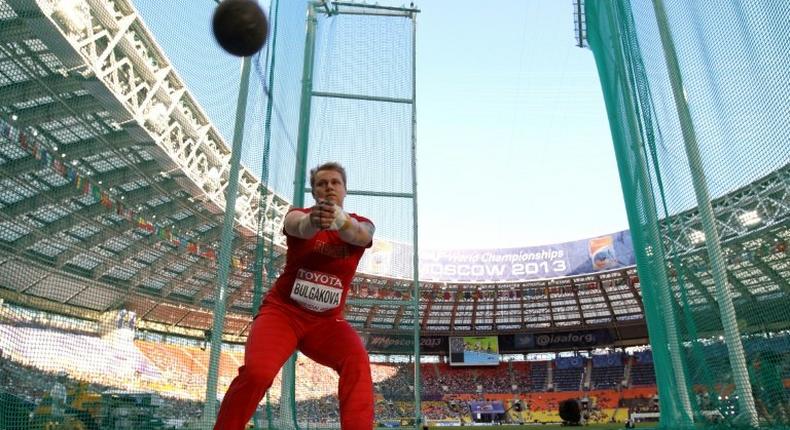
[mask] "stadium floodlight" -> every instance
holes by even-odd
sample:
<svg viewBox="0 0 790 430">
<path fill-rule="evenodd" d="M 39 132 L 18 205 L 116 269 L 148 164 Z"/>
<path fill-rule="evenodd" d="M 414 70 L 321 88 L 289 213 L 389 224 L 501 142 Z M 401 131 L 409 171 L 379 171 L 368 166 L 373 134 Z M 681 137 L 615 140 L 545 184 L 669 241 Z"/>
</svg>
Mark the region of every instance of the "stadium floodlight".
<svg viewBox="0 0 790 430">
<path fill-rule="evenodd" d="M 91 23 L 91 17 L 88 5 L 85 0 L 60 0 L 55 2 L 53 17 L 70 35 L 75 35 L 85 34 Z"/>
<path fill-rule="evenodd" d="M 210 191 L 214 191 L 220 189 L 220 184 L 221 176 L 219 170 L 216 166 L 212 166 L 206 173 L 208 181 L 204 184 L 210 188 Z"/>
<path fill-rule="evenodd" d="M 582 48 L 588 47 L 587 40 L 587 27 L 584 0 L 573 0 L 574 14 L 574 26 L 576 41 L 576 46 Z"/>
<path fill-rule="evenodd" d="M 235 212 L 240 215 L 241 215 L 247 212 L 250 208 L 250 203 L 247 198 L 246 196 L 239 196 L 236 203 L 235 208 Z"/>
<path fill-rule="evenodd" d="M 751 210 L 738 215 L 738 218 L 742 225 L 746 227 L 758 224 L 763 220 L 759 215 L 756 210 Z"/>
<path fill-rule="evenodd" d="M 155 102 L 145 110 L 144 116 L 145 118 L 145 122 L 157 133 L 161 134 L 165 132 L 168 126 L 169 112 L 168 108 L 162 102 Z"/>
<path fill-rule="evenodd" d="M 698 245 L 704 242 L 705 240 L 705 236 L 704 232 L 697 230 L 693 230 L 688 235 L 689 239 L 693 245 Z"/>
</svg>

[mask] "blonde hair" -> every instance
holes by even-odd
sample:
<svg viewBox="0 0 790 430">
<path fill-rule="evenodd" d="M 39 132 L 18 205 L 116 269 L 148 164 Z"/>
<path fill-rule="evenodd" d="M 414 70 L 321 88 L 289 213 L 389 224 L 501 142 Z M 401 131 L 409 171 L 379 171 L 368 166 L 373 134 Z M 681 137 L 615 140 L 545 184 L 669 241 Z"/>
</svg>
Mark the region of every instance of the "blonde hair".
<svg viewBox="0 0 790 430">
<path fill-rule="evenodd" d="M 344 187 L 347 189 L 346 174 L 345 168 L 340 164 L 336 162 L 327 162 L 310 170 L 310 185 L 312 190 L 315 186 L 315 182 L 316 174 L 320 171 L 328 170 L 332 170 L 337 172 L 341 175 Z"/>
</svg>

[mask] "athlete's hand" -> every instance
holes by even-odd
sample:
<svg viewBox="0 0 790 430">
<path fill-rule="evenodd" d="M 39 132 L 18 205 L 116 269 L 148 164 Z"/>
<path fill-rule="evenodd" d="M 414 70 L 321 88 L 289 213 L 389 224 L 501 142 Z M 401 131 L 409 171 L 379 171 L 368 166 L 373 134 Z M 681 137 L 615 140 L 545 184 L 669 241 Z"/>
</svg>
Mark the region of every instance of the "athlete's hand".
<svg viewBox="0 0 790 430">
<path fill-rule="evenodd" d="M 352 225 L 352 219 L 340 206 L 334 205 L 334 218 L 331 224 L 328 229 L 337 231 L 340 230 L 344 230 Z"/>
<path fill-rule="evenodd" d="M 330 228 L 336 216 L 336 212 L 335 205 L 331 202 L 327 200 L 320 200 L 311 208 L 310 219 L 311 224 L 316 228 L 324 230 Z"/>
</svg>

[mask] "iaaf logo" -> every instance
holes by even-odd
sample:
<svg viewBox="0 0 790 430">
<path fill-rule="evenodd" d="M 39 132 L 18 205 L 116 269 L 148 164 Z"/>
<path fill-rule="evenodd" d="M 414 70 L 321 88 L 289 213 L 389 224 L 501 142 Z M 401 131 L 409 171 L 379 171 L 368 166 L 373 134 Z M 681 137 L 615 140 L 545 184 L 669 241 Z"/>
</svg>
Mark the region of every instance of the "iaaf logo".
<svg viewBox="0 0 790 430">
<path fill-rule="evenodd" d="M 596 340 L 594 333 L 578 334 L 571 333 L 564 335 L 549 334 L 545 335 L 537 335 L 536 340 L 536 344 L 539 346 L 548 346 L 553 344 L 564 343 L 594 343 Z"/>
</svg>

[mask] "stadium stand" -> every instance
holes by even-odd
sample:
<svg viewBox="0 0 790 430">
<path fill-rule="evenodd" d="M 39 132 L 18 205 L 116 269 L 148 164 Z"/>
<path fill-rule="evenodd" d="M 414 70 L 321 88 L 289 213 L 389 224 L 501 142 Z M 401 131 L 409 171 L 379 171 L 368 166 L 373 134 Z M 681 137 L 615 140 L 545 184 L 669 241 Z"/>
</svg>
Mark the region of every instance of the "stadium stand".
<svg viewBox="0 0 790 430">
<path fill-rule="evenodd" d="M 620 354 L 608 354 L 606 355 L 599 355 L 593 356 L 591 370 L 591 375 L 590 388 L 595 389 L 615 389 L 623 382 L 624 372 L 623 356 Z"/>
<path fill-rule="evenodd" d="M 532 382 L 528 389 L 531 391 L 542 391 L 546 390 L 548 382 L 549 368 L 550 362 L 538 362 L 536 363 L 531 363 L 529 369 L 531 373 L 529 380 Z"/>
<path fill-rule="evenodd" d="M 648 375 L 651 365 L 649 351 L 639 351 L 632 355 L 617 353 L 594 355 L 588 363 L 592 369 L 591 390 L 579 390 L 581 376 L 585 368 L 582 357 L 560 357 L 552 361 L 515 362 L 492 368 L 459 368 L 440 363 L 425 363 L 420 367 L 423 374 L 423 414 L 431 420 L 471 422 L 470 401 L 499 401 L 509 408 L 515 400 L 521 400 L 526 407 L 522 412 L 508 411 L 513 422 L 559 422 L 557 407 L 563 400 L 577 398 L 588 404 L 588 415 L 591 422 L 622 422 L 632 413 L 654 412 L 658 409 L 655 384 Z M 76 349 L 54 349 L 31 356 L 21 351 L 4 349 L 0 375 L 0 390 L 16 397 L 20 405 L 28 405 L 30 410 L 48 396 L 51 388 L 65 368 L 70 391 L 82 383 L 95 395 L 113 389 L 139 390 L 146 389 L 162 394 L 158 414 L 162 420 L 175 426 L 182 425 L 200 411 L 204 369 L 205 351 L 194 345 L 134 340 L 131 350 L 124 344 L 115 340 L 41 327 L 19 327 L 2 325 L 4 339 L 33 335 L 45 345 L 60 341 L 64 345 L 90 344 L 101 356 L 116 357 L 109 365 L 150 370 L 144 372 L 86 371 L 76 360 L 58 361 L 61 355 L 77 355 Z M 337 399 L 332 389 L 324 391 L 316 388 L 336 386 L 337 374 L 299 355 L 297 366 L 299 381 L 296 391 L 298 409 L 310 415 L 312 422 L 328 424 L 337 421 Z M 372 368 L 375 383 L 377 420 L 397 420 L 409 416 L 411 403 L 398 398 L 408 398 L 413 376 L 396 363 L 373 363 Z M 554 365 L 556 390 L 524 390 L 517 384 L 510 384 L 519 374 L 535 378 L 534 369 L 548 369 Z M 222 381 L 228 382 L 241 358 L 240 350 L 223 352 Z M 624 362 L 632 362 L 632 373 L 625 383 L 636 388 L 622 388 Z M 713 357 L 722 352 L 720 346 L 712 345 L 705 352 Z M 709 394 L 705 387 L 696 387 L 701 403 Z M 718 395 L 727 396 L 732 393 L 732 386 L 719 388 Z M 789 351 L 785 349 L 782 372 L 786 377 Z M 776 345 L 780 348 L 784 340 L 778 338 Z M 790 379 L 784 385 L 790 389 Z"/>
<path fill-rule="evenodd" d="M 133 8 L 126 1 L 46 2 L 0 0 L 1 67 L 0 114 L 0 382 L 5 410 L 33 411 L 65 373 L 71 393 L 84 384 L 94 397 L 108 391 L 143 390 L 156 393 L 163 400 L 158 412 L 165 422 L 179 428 L 201 413 L 210 353 L 200 347 L 211 324 L 212 294 L 217 283 L 217 251 L 225 196 L 216 173 L 223 179 L 230 153 L 225 142 Z M 624 421 L 630 412 L 656 412 L 656 370 L 650 350 L 621 355 L 610 349 L 647 344 L 640 278 L 633 266 L 557 278 L 510 282 L 424 282 L 418 297 L 421 335 L 440 337 L 484 331 L 513 337 L 511 352 L 521 357 L 492 368 L 452 368 L 443 360 L 447 351 L 425 353 L 443 362 L 421 365 L 423 413 L 432 419 L 470 423 L 469 404 L 473 401 L 525 402 L 525 411 L 507 413 L 521 422 L 558 422 L 557 405 L 567 398 L 588 398 L 593 422 Z M 738 325 L 751 329 L 744 335 L 762 339 L 743 343 L 750 361 L 767 351 L 780 356 L 774 363 L 786 395 L 790 387 L 786 307 L 788 268 L 788 165 L 758 176 L 710 202 L 723 232 L 722 245 L 728 280 L 737 296 Z M 253 310 L 254 235 L 271 234 L 272 262 L 283 255 L 282 218 L 291 203 L 270 189 L 265 209 L 259 191 L 267 187 L 245 166 L 240 182 L 239 235 L 231 260 L 224 337 L 228 343 L 219 358 L 219 391 L 223 393 L 244 357 L 241 349 Z M 410 334 L 415 319 L 407 316 L 413 280 L 360 272 L 354 279 L 346 317 L 363 334 Z M 696 207 L 661 220 L 659 236 L 680 253 L 680 265 L 667 264 L 669 281 L 675 288 L 683 281 L 695 309 L 712 309 L 717 306 Z M 298 405 L 314 423 L 337 423 L 336 374 L 299 356 L 295 394 Z M 414 372 L 409 365 L 392 363 L 373 363 L 377 418 L 395 420 L 413 415 Z M 599 327 L 607 338 L 596 345 L 529 347 L 547 353 L 608 348 L 606 354 L 526 360 L 527 347 L 516 349 L 514 334 L 562 334 Z M 56 6 L 84 4 L 99 18 L 86 28 L 99 34 L 60 33 L 55 20 L 43 19 Z M 713 337 L 696 350 L 687 351 L 689 357 L 701 357 L 691 376 L 730 367 L 725 344 Z M 700 404 L 712 404 L 720 396 L 734 406 L 732 376 L 726 371 L 724 381 L 713 387 L 694 385 Z M 277 416 L 282 385 L 278 375 L 263 413 Z M 156 94 L 174 102 L 165 118 L 156 118 Z M 81 38 L 88 60 L 70 44 Z M 263 231 L 257 231 L 259 213 L 265 213 Z M 176 131 L 166 134 L 155 123 Z M 304 23 L 301 4 L 298 24 Z"/>
<path fill-rule="evenodd" d="M 635 386 L 655 385 L 655 373 L 653 367 L 652 356 L 650 356 L 649 351 L 638 354 L 635 358 L 631 358 L 630 377 L 630 385 Z"/>
</svg>

